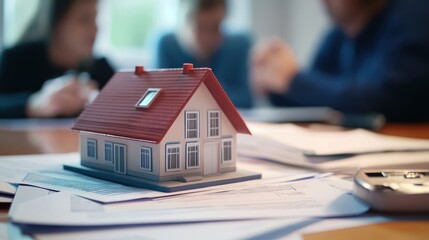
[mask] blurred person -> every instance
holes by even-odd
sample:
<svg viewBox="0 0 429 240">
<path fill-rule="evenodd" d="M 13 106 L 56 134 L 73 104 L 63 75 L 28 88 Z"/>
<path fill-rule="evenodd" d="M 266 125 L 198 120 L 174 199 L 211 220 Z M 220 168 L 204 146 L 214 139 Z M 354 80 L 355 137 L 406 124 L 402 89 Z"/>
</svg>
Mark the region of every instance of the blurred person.
<svg viewBox="0 0 429 240">
<path fill-rule="evenodd" d="M 183 63 L 194 63 L 195 67 L 211 67 L 223 87 L 236 107 L 243 108 L 250 108 L 252 105 L 252 96 L 249 85 L 248 76 L 248 57 L 251 44 L 250 38 L 247 35 L 226 33 L 222 28 L 222 24 L 227 14 L 227 5 L 226 0 L 182 0 L 181 5 L 183 22 L 176 33 L 171 33 L 164 36 L 160 39 L 157 49 L 157 64 L 159 68 L 175 68 L 182 67 Z"/>
<path fill-rule="evenodd" d="M 324 4 L 336 26 L 329 32 L 322 43 L 313 63 L 309 69 L 301 69 L 292 52 L 285 43 L 279 40 L 270 40 L 255 47 L 252 57 L 252 86 L 259 94 L 268 95 L 274 105 L 279 106 L 329 106 L 344 112 L 362 114 L 376 112 L 384 114 L 389 121 L 429 121 L 429 28 L 424 26 L 429 10 L 429 1 L 421 0 L 402 1 L 398 0 L 324 0 Z"/>
<path fill-rule="evenodd" d="M 105 58 L 96 59 L 93 55 L 93 48 L 97 32 L 96 18 L 97 14 L 97 0 L 42 0 L 40 10 L 46 10 L 45 6 L 49 6 L 49 15 L 46 19 L 47 29 L 42 33 L 35 31 L 35 23 L 39 23 L 37 16 L 24 35 L 37 36 L 34 40 L 24 41 L 13 47 L 4 51 L 0 58 L 0 118 L 22 118 L 73 117 L 78 115 L 83 109 L 86 103 L 91 100 L 99 88 L 103 87 L 113 74 L 113 70 Z"/>
</svg>

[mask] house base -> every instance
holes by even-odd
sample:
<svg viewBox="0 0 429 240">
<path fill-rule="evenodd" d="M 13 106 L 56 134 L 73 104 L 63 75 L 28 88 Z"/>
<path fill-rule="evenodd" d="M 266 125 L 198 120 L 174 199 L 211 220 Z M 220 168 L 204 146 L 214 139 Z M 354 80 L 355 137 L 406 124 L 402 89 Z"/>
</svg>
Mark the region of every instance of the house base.
<svg viewBox="0 0 429 240">
<path fill-rule="evenodd" d="M 64 169 L 100 179 L 111 181 L 130 186 L 144 188 L 164 192 L 172 192 L 188 190 L 213 186 L 233 183 L 251 180 L 260 179 L 262 174 L 238 169 L 234 172 L 230 172 L 214 175 L 205 176 L 199 181 L 182 182 L 178 181 L 169 181 L 159 182 L 113 172 L 102 170 L 86 167 L 79 164 L 72 164 L 63 166 Z"/>
</svg>

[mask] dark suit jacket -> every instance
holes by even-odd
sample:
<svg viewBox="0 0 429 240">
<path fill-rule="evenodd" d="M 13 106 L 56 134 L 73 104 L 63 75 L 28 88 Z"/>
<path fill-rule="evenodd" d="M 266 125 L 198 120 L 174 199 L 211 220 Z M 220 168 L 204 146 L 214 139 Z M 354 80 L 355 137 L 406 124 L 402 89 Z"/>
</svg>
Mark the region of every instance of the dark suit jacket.
<svg viewBox="0 0 429 240">
<path fill-rule="evenodd" d="M 45 81 L 61 76 L 66 73 L 69 69 L 65 69 L 55 66 L 50 60 L 48 56 L 48 47 L 46 43 L 42 41 L 35 41 L 21 44 L 10 49 L 5 50 L 0 59 L 0 118 L 23 118 L 27 116 L 25 112 L 28 99 L 31 94 L 41 89 Z M 113 74 L 114 72 L 112 68 L 105 58 L 96 59 L 90 64 L 74 70 L 79 72 L 84 71 L 88 72 L 93 80 L 97 81 L 100 87 L 103 87 Z"/>
<path fill-rule="evenodd" d="M 300 72 L 294 79 L 288 93 L 283 95 L 272 95 L 271 99 L 274 104 L 284 106 L 329 106 L 344 112 L 355 113 L 362 113 L 377 112 L 385 114 L 389 121 L 429 121 L 429 28 L 428 24 L 429 0 L 389 0 L 386 8 L 355 38 L 349 38 L 338 27 L 332 30 L 323 42 L 313 64 L 309 70 Z"/>
</svg>

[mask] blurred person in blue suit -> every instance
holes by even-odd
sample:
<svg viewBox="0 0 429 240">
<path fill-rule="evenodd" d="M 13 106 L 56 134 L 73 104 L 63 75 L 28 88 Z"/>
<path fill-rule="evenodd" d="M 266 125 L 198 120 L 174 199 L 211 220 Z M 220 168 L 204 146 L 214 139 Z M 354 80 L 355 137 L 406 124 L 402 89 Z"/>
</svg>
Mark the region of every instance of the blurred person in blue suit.
<svg viewBox="0 0 429 240">
<path fill-rule="evenodd" d="M 335 25 L 323 41 L 309 70 L 300 68 L 288 46 L 280 40 L 270 40 L 255 47 L 252 57 L 252 87 L 260 94 L 268 96 L 275 106 L 329 106 L 344 112 L 361 114 L 377 112 L 385 115 L 389 121 L 429 121 L 429 27 L 425 26 L 427 22 L 429 10 L 429 0 L 324 0 L 325 5 Z"/>
<path fill-rule="evenodd" d="M 177 68 L 182 67 L 183 63 L 193 63 L 197 67 L 211 67 L 223 87 L 236 107 L 243 108 L 248 108 L 252 107 L 252 96 L 249 85 L 248 76 L 248 60 L 251 43 L 249 36 L 237 33 L 236 34 L 228 33 L 222 29 L 222 23 L 226 16 L 227 12 L 227 4 L 226 0 L 181 0 L 181 7 L 182 21 L 176 33 L 170 33 L 161 37 L 157 47 L 157 67 L 162 68 Z"/>
</svg>

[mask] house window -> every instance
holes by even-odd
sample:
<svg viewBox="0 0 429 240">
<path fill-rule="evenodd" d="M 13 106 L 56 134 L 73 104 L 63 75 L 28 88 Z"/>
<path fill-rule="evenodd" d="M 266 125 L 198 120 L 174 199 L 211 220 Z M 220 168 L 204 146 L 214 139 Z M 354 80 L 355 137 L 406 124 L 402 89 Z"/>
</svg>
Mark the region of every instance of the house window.
<svg viewBox="0 0 429 240">
<path fill-rule="evenodd" d="M 93 159 L 97 159 L 97 141 L 94 139 L 88 139 L 87 142 L 87 157 Z"/>
<path fill-rule="evenodd" d="M 199 143 L 195 142 L 193 143 L 187 143 L 186 146 L 186 163 L 188 164 L 185 166 L 189 169 L 194 168 L 198 168 L 199 166 Z"/>
<path fill-rule="evenodd" d="M 113 160 L 113 144 L 110 142 L 106 142 L 105 145 L 105 161 L 112 162 Z"/>
<path fill-rule="evenodd" d="M 199 112 L 195 111 L 186 111 L 185 115 L 186 115 L 185 123 L 186 133 L 185 131 L 186 137 L 186 138 L 190 139 L 199 137 Z"/>
<path fill-rule="evenodd" d="M 218 111 L 209 111 L 208 114 L 208 136 L 211 137 L 219 137 L 220 135 L 220 112 Z"/>
<path fill-rule="evenodd" d="M 119 144 L 115 143 L 114 146 L 114 171 L 118 173 L 125 174 L 126 174 L 127 170 L 127 146 L 123 144 Z"/>
<path fill-rule="evenodd" d="M 149 108 L 155 99 L 159 94 L 161 90 L 162 89 L 156 88 L 149 88 L 145 93 L 143 96 L 136 105 L 137 108 Z"/>
<path fill-rule="evenodd" d="M 180 144 L 169 144 L 167 145 L 166 146 L 166 167 L 167 171 L 173 171 L 180 170 Z"/>
<path fill-rule="evenodd" d="M 152 149 L 147 147 L 141 147 L 141 152 L 140 156 L 141 168 L 148 171 L 152 171 Z"/>
<path fill-rule="evenodd" d="M 232 140 L 230 139 L 226 139 L 222 141 L 222 160 L 225 161 L 231 161 L 232 159 Z"/>
</svg>

